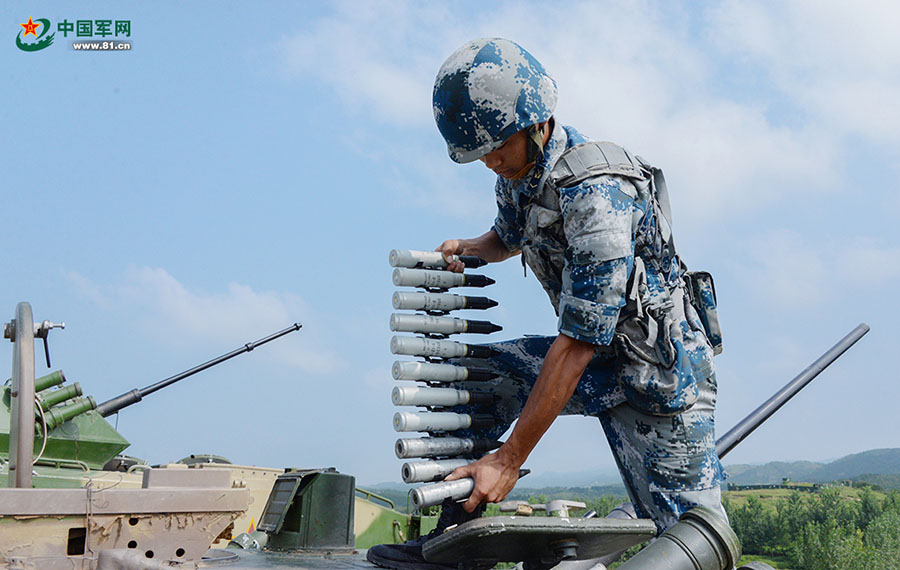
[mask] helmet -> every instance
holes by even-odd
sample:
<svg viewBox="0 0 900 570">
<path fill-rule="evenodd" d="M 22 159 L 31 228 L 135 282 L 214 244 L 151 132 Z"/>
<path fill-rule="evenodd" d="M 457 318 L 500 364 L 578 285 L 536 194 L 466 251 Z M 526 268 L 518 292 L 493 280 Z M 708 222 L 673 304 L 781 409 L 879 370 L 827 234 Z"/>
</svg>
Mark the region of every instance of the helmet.
<svg viewBox="0 0 900 570">
<path fill-rule="evenodd" d="M 530 53 L 514 42 L 498 38 L 483 38 L 468 42 L 453 53 L 444 63 L 438 73 L 433 92 L 433 110 L 438 129 L 447 143 L 450 158 L 459 163 L 472 162 L 486 155 L 499 146 L 511 135 L 532 125 L 546 121 L 550 118 L 557 102 L 557 90 L 555 82 L 540 63 Z"/>
</svg>

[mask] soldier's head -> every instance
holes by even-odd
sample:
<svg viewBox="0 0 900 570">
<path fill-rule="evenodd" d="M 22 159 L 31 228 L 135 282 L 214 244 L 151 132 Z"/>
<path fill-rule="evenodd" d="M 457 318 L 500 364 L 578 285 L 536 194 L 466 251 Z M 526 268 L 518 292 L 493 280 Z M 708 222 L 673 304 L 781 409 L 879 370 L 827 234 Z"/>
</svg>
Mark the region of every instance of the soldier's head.
<svg viewBox="0 0 900 570">
<path fill-rule="evenodd" d="M 433 95 L 433 108 L 438 129 L 446 142 L 451 159 L 460 164 L 482 159 L 489 168 L 507 178 L 516 178 L 524 175 L 542 151 L 547 134 L 546 127 L 557 102 L 557 85 L 543 67 L 530 53 L 514 42 L 497 38 L 483 38 L 468 42 L 457 50 L 444 62 L 436 78 Z"/>
</svg>

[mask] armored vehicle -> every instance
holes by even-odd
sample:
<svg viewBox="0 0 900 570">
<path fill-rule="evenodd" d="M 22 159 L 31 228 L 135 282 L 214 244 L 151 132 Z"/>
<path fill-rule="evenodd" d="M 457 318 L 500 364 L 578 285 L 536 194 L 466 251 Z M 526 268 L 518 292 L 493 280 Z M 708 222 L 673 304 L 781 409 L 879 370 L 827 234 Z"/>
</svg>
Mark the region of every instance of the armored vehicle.
<svg viewBox="0 0 900 570">
<path fill-rule="evenodd" d="M 389 499 L 355 487 L 355 478 L 331 469 L 281 469 L 235 464 L 219 456 L 197 454 L 158 467 L 124 454 L 130 443 L 104 418 L 183 379 L 301 328 L 299 323 L 140 390 L 135 389 L 99 404 L 76 382 L 68 382 L 62 369 L 34 379 L 34 340 L 41 339 L 46 345 L 50 331 L 65 324 L 33 323 L 30 304 L 19 303 L 15 318 L 5 326 L 5 337 L 15 343 L 12 381 L 0 391 L 0 485 L 16 495 L 0 499 L 0 560 L 12 565 L 36 560 L 37 567 L 54 567 L 50 561 L 60 559 L 63 568 L 75 558 L 88 569 L 100 563 L 99 551 L 118 549 L 140 554 L 144 558 L 184 563 L 199 561 L 211 544 L 224 547 L 231 538 L 265 528 L 272 536 L 269 547 L 327 552 L 349 552 L 376 544 L 402 541 L 434 526 L 434 518 L 400 513 Z M 147 529 L 153 526 L 178 527 L 178 541 L 165 541 Z M 121 512 L 104 512 L 94 497 L 115 498 Z M 46 534 L 43 540 L 35 542 L 33 536 Z M 88 512 L 87 521 L 77 516 Z"/>
<path fill-rule="evenodd" d="M 0 490 L 0 561 L 12 568 L 68 568 L 107 569 L 194 568 L 230 562 L 240 568 L 370 568 L 359 551 L 372 545 L 413 538 L 434 528 L 435 517 L 399 513 L 388 500 L 355 488 L 355 478 L 331 469 L 276 469 L 237 465 L 212 455 L 194 455 L 175 463 L 155 467 L 122 455 L 130 443 L 103 418 L 163 387 L 297 329 L 298 324 L 141 390 L 133 390 L 99 405 L 75 383 L 68 386 L 62 370 L 34 379 L 34 339 L 45 340 L 56 324 L 34 323 L 29 303 L 20 303 L 4 335 L 15 343 L 11 383 L 3 390 L 0 423 L 0 455 L 4 461 L 0 474 L 10 488 Z M 602 518 L 569 516 L 570 503 L 556 501 L 546 505 L 507 504 L 502 509 L 516 514 L 472 520 L 426 542 L 423 552 L 428 561 L 466 570 L 488 569 L 500 562 L 521 562 L 526 570 L 557 568 L 602 570 L 627 548 L 656 536 L 653 521 L 638 519 L 628 504 Z M 620 567 L 629 570 L 723 570 L 737 565 L 741 545 L 727 523 L 711 512 L 694 508 L 682 520 Z M 722 457 L 869 330 L 862 324 L 716 442 Z M 419 507 L 464 498 L 472 488 L 440 482 L 416 489 Z M 544 508 L 551 517 L 527 517 L 535 508 Z M 745 570 L 764 568 L 753 562 Z"/>
</svg>

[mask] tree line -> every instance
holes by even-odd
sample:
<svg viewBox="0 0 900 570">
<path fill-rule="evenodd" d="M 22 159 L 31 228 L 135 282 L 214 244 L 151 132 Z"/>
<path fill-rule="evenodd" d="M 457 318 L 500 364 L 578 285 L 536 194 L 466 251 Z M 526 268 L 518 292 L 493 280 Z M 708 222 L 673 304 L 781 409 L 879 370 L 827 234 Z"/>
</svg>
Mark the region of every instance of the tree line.
<svg viewBox="0 0 900 570">
<path fill-rule="evenodd" d="M 793 492 L 787 498 L 779 499 L 773 509 L 765 507 L 759 498 L 751 495 L 745 504 L 738 507 L 726 495 L 723 501 L 732 526 L 742 543 L 743 553 L 776 557 L 786 561 L 796 570 L 895 570 L 900 567 L 900 492 L 893 490 L 882 498 L 869 488 L 862 488 L 857 499 L 842 497 L 839 487 L 829 487 L 810 493 Z"/>
</svg>

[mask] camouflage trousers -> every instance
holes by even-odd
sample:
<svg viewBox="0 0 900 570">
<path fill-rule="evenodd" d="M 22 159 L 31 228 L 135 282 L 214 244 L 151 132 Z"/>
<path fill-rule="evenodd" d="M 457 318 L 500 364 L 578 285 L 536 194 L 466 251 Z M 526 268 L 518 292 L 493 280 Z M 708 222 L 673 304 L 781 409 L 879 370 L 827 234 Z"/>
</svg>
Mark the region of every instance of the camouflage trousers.
<svg viewBox="0 0 900 570">
<path fill-rule="evenodd" d="M 574 394 L 563 411 L 562 415 L 585 415 L 599 418 L 628 493 L 639 517 L 654 519 L 660 532 L 675 524 L 682 513 L 696 506 L 709 506 L 728 520 L 721 504 L 720 483 L 724 478 L 724 472 L 715 450 L 714 417 L 717 389 L 714 373 L 698 384 L 698 400 L 684 411 L 670 415 L 654 415 L 635 409 L 628 404 L 614 377 L 615 355 L 597 354 L 588 366 Z M 527 337 L 488 345 L 498 352 L 491 359 L 460 359 L 460 364 L 489 369 L 501 375 L 492 381 L 460 383 L 460 387 L 480 391 L 491 390 L 500 399 L 489 407 L 458 406 L 456 412 L 493 415 L 497 421 L 492 427 L 465 430 L 461 435 L 468 437 L 500 438 L 519 415 L 537 378 L 545 355 L 555 337 Z M 589 453 L 598 453 L 597 442 L 586 442 L 580 446 Z"/>
</svg>

